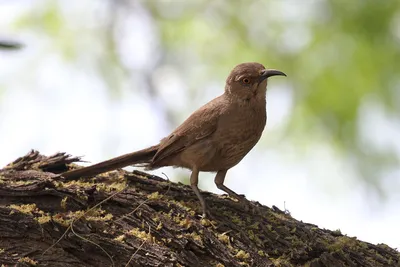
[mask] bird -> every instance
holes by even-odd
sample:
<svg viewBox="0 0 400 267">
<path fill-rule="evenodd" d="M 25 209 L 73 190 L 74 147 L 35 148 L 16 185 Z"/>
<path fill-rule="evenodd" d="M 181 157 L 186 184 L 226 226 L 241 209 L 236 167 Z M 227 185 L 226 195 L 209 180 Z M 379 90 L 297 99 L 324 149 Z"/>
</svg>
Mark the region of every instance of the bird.
<svg viewBox="0 0 400 267">
<path fill-rule="evenodd" d="M 274 76 L 286 76 L 284 72 L 274 69 L 267 69 L 262 64 L 255 62 L 248 62 L 239 64 L 233 68 L 226 80 L 224 92 L 192 113 L 189 117 L 170 134 L 164 138 L 157 144 L 144 149 L 113 158 L 90 166 L 67 171 L 60 175 L 67 180 L 83 177 L 89 177 L 131 165 L 145 167 L 148 171 L 167 166 L 178 167 L 191 170 L 190 185 L 201 205 L 203 218 L 207 216 L 208 211 L 206 203 L 198 188 L 199 172 L 211 172 L 216 173 L 214 180 L 216 187 L 225 192 L 230 196 L 239 200 L 243 197 L 227 187 L 224 183 L 227 171 L 239 163 L 257 143 L 261 137 L 266 124 L 267 117 L 266 108 L 266 95 L 268 78 Z"/>
</svg>

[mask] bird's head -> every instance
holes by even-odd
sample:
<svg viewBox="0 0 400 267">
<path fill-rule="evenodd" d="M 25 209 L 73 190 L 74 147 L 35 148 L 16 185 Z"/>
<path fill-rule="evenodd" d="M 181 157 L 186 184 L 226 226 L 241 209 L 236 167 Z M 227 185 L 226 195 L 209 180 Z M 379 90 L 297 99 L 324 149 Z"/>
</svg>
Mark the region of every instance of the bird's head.
<svg viewBox="0 0 400 267">
<path fill-rule="evenodd" d="M 266 89 L 267 83 L 267 78 L 278 75 L 285 76 L 287 75 L 280 71 L 272 69 L 266 69 L 262 64 L 254 62 L 248 63 L 243 63 L 236 66 L 231 72 L 226 81 L 225 94 L 233 96 L 239 97 L 239 99 L 248 101 L 254 98 L 258 97 L 265 98 Z"/>
</svg>

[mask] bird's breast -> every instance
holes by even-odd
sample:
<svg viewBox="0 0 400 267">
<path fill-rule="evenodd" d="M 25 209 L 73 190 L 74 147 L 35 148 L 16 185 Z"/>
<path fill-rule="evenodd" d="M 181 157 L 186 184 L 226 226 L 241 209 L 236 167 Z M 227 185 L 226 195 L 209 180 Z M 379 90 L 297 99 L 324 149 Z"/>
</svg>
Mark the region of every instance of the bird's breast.
<svg viewBox="0 0 400 267">
<path fill-rule="evenodd" d="M 230 112 L 221 118 L 217 130 L 213 137 L 213 143 L 215 144 L 217 153 L 215 154 L 218 158 L 219 168 L 229 169 L 238 163 L 255 145 L 260 139 L 266 123 L 266 115 L 265 104 L 259 109 L 251 107 L 239 109 Z"/>
</svg>

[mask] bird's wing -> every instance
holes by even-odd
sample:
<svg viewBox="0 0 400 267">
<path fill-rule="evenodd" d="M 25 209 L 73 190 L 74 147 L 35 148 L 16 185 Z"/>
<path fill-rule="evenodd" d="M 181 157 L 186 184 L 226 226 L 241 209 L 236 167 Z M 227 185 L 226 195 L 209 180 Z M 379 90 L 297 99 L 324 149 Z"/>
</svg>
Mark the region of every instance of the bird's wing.
<svg viewBox="0 0 400 267">
<path fill-rule="evenodd" d="M 194 144 L 200 140 L 210 136 L 215 132 L 221 112 L 221 97 L 218 97 L 200 108 L 196 111 L 187 119 L 172 133 L 160 142 L 160 147 L 153 159 L 153 163 L 157 162 L 170 156 L 175 155 L 186 148 Z"/>
</svg>

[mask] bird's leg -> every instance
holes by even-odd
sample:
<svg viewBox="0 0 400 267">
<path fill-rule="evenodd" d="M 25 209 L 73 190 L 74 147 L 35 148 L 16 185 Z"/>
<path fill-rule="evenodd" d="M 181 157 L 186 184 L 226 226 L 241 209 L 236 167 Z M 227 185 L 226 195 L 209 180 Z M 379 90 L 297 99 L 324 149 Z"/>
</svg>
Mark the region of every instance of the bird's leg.
<svg viewBox="0 0 400 267">
<path fill-rule="evenodd" d="M 218 171 L 215 177 L 214 181 L 218 189 L 222 190 L 228 194 L 230 196 L 235 198 L 239 200 L 243 200 L 244 198 L 244 197 L 236 193 L 232 190 L 227 187 L 223 184 L 227 171 L 228 170 L 220 170 L 222 171 Z"/>
<path fill-rule="evenodd" d="M 243 195 L 240 195 L 235 192 L 224 185 L 224 181 L 227 171 L 228 170 L 220 170 L 222 171 L 218 171 L 215 177 L 214 181 L 218 189 L 225 191 L 231 197 L 233 197 L 237 199 L 243 206 L 244 204 L 244 210 L 247 211 L 251 211 L 253 212 L 251 208 L 251 202 L 246 199 Z"/>
<path fill-rule="evenodd" d="M 202 207 L 203 214 L 203 218 L 205 218 L 207 213 L 207 209 L 205 201 L 198 188 L 198 179 L 199 171 L 197 168 L 193 168 L 190 178 L 190 181 L 191 187 L 194 192 L 198 198 Z"/>
</svg>

